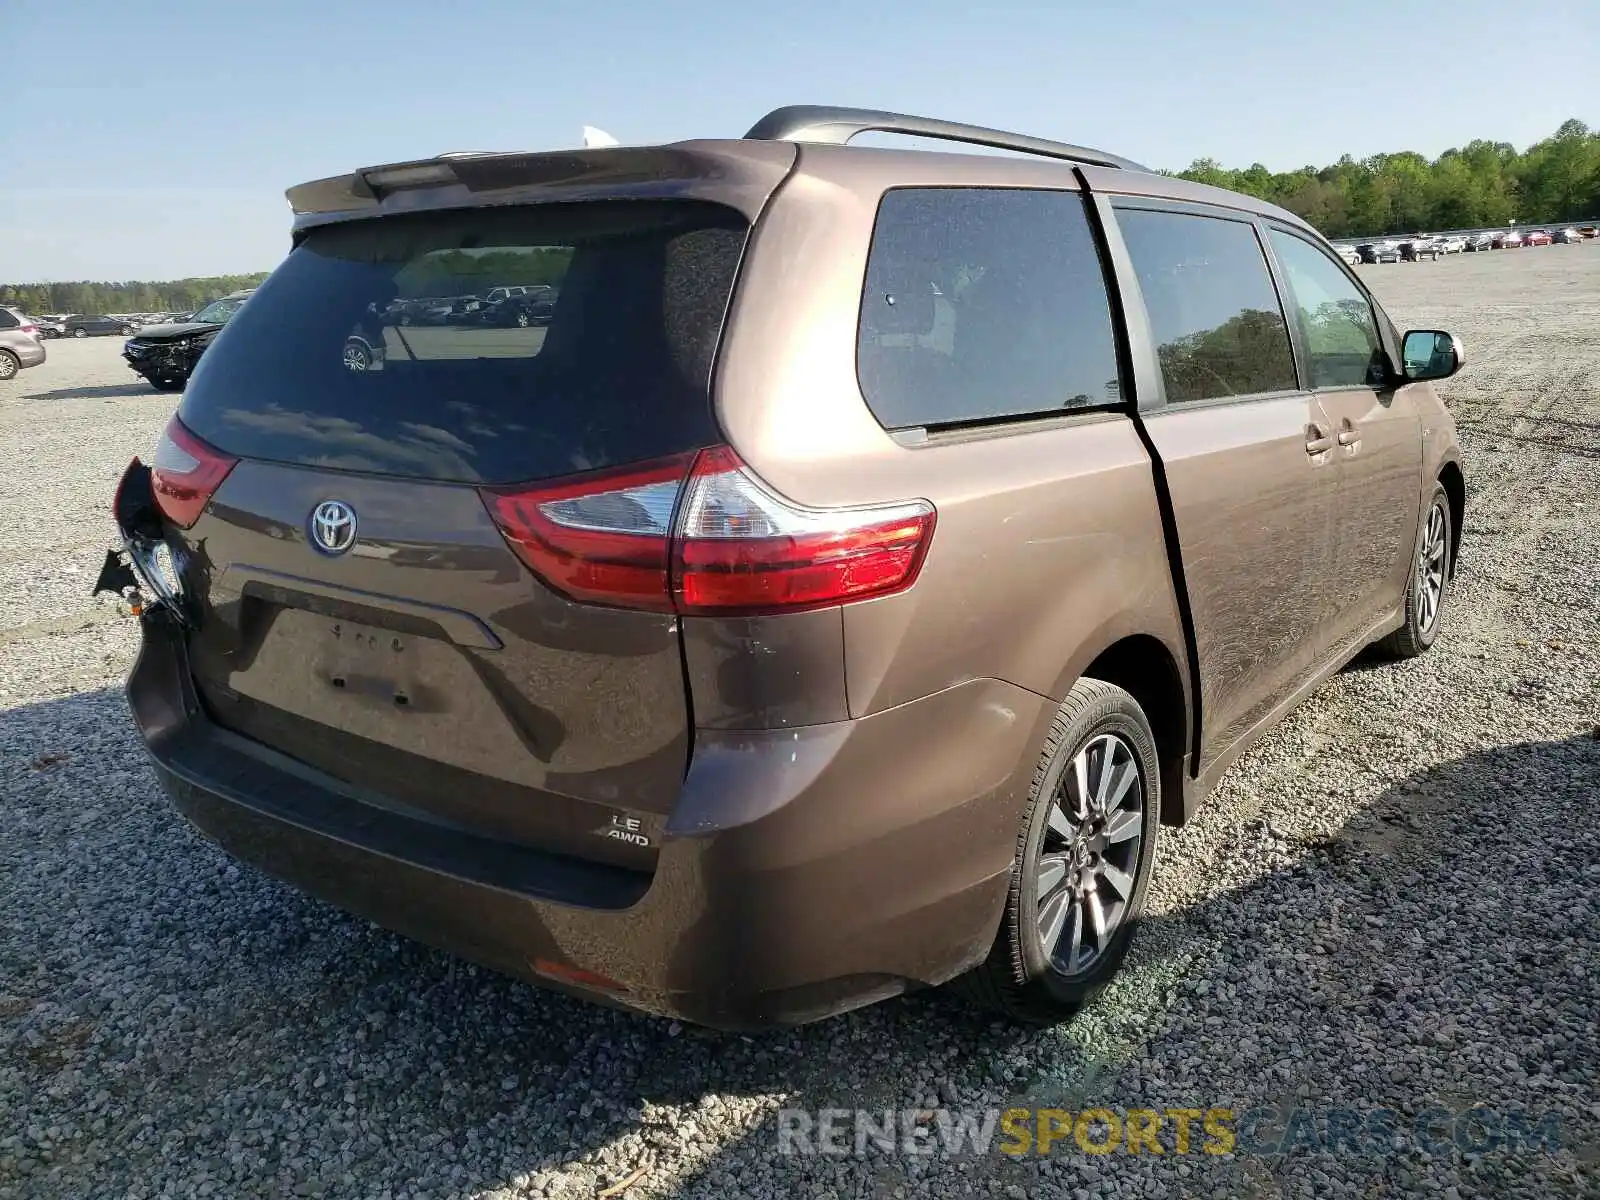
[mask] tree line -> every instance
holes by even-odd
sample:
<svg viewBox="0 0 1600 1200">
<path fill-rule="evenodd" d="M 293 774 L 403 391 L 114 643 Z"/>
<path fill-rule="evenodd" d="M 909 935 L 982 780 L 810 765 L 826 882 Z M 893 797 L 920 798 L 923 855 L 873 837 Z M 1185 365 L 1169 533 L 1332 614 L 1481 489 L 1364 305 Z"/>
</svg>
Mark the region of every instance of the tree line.
<svg viewBox="0 0 1600 1200">
<path fill-rule="evenodd" d="M 1430 160 L 1414 152 L 1378 155 L 1358 161 L 1347 155 L 1331 166 L 1275 174 L 1259 163 L 1244 170 L 1225 169 L 1212 159 L 1200 159 L 1178 174 L 1183 178 L 1247 193 L 1293 211 L 1329 237 L 1359 237 L 1395 233 L 1600 220 L 1600 134 L 1574 118 L 1563 123 L 1555 134 L 1519 153 L 1511 144 L 1476 140 Z"/>
<path fill-rule="evenodd" d="M 0 285 L 0 304 L 19 308 L 30 315 L 49 313 L 87 314 L 156 312 L 161 313 L 193 311 L 211 300 L 237 290 L 257 286 L 266 276 L 266 271 L 252 274 L 189 278 L 162 282 L 135 281 L 117 282 L 95 281 Z"/>
</svg>

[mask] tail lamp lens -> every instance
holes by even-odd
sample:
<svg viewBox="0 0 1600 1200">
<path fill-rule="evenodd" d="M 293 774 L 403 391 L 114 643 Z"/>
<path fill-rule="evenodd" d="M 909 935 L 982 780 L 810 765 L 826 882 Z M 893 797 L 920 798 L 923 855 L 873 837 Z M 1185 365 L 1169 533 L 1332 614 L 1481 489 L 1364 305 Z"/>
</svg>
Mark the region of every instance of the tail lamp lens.
<svg viewBox="0 0 1600 1200">
<path fill-rule="evenodd" d="M 573 599 L 612 605 L 693 614 L 758 614 L 830 606 L 904 590 L 914 582 L 933 532 L 935 509 L 923 500 L 851 509 L 813 509 L 797 505 L 772 492 L 728 447 L 714 447 L 693 455 L 531 488 L 485 488 L 485 504 L 512 548 L 532 571 Z"/>
<path fill-rule="evenodd" d="M 177 526 L 187 529 L 195 523 L 216 490 L 239 460 L 223 454 L 193 434 L 174 416 L 169 422 L 159 442 L 151 464 L 151 483 L 157 505 L 165 516 Z"/>
</svg>

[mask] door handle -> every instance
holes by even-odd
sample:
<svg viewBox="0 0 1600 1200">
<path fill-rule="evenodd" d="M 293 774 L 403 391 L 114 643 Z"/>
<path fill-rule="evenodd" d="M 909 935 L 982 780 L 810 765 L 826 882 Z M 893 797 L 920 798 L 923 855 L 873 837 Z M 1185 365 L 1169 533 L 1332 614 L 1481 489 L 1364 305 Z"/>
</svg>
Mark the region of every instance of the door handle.
<svg viewBox="0 0 1600 1200">
<path fill-rule="evenodd" d="M 1307 455 L 1315 455 L 1331 450 L 1334 441 L 1317 426 L 1313 424 L 1306 427 L 1307 439 L 1305 445 Z"/>
<path fill-rule="evenodd" d="M 1338 444 L 1342 446 L 1354 446 L 1359 445 L 1361 438 L 1359 432 L 1347 418 L 1343 423 L 1343 426 L 1337 436 Z"/>
</svg>

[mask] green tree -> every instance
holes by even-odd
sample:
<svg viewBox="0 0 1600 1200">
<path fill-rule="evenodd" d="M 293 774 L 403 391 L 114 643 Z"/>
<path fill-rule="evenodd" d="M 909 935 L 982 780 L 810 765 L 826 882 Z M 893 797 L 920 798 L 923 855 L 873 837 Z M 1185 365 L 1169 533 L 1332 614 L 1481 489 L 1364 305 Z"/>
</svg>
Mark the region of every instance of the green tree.
<svg viewBox="0 0 1600 1200">
<path fill-rule="evenodd" d="M 1232 170 L 1211 159 L 1197 159 L 1179 176 L 1260 196 L 1293 211 L 1330 236 L 1357 236 L 1510 224 L 1600 220 L 1600 134 L 1575 118 L 1564 122 L 1552 136 L 1520 153 L 1507 143 L 1476 140 L 1431 160 L 1408 150 L 1358 161 L 1347 155 L 1330 166 L 1274 174 L 1258 163 L 1243 171 Z"/>
</svg>

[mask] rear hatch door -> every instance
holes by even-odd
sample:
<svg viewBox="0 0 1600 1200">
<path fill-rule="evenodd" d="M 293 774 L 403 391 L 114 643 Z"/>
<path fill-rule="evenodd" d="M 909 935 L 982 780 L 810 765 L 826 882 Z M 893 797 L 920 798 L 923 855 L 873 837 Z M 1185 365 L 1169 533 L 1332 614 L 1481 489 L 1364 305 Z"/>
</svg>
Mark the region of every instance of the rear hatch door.
<svg viewBox="0 0 1600 1200">
<path fill-rule="evenodd" d="M 618 865 L 647 868 L 688 762 L 691 723 L 675 616 L 573 600 L 529 571 L 488 513 L 481 488 L 550 480 L 686 453 L 718 440 L 710 398 L 712 363 L 750 223 L 744 214 L 716 203 L 682 198 L 505 206 L 387 216 L 315 227 L 221 333 L 198 367 L 177 415 L 185 430 L 237 461 L 191 528 L 169 530 L 198 610 L 189 653 L 199 692 L 217 722 L 391 803 L 470 830 Z M 560 289 L 547 324 L 494 326 L 471 319 L 471 298 L 523 284 Z M 413 300 L 443 298 L 460 314 L 415 323 Z"/>
</svg>

